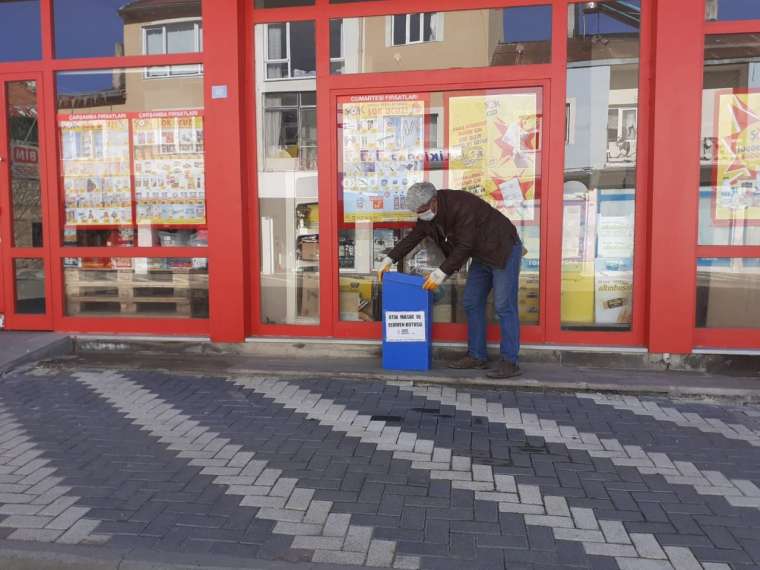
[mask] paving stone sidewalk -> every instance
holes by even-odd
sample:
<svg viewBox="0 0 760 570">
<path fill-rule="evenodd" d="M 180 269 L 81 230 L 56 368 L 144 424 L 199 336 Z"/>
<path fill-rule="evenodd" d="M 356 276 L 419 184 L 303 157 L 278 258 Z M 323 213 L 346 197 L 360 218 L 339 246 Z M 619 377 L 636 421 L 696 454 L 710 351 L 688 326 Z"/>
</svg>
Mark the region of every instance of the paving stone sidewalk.
<svg viewBox="0 0 760 570">
<path fill-rule="evenodd" d="M 296 568 L 320 564 L 361 567 L 425 569 L 578 568 L 745 570 L 760 567 L 760 406 L 712 404 L 634 396 L 474 390 L 341 380 L 275 380 L 262 377 L 204 377 L 154 372 L 99 369 L 50 370 L 38 368 L 0 378 L 0 538 L 10 544 L 78 545 L 103 552 L 136 548 L 164 559 L 192 555 L 260 561 L 290 562 Z"/>
</svg>

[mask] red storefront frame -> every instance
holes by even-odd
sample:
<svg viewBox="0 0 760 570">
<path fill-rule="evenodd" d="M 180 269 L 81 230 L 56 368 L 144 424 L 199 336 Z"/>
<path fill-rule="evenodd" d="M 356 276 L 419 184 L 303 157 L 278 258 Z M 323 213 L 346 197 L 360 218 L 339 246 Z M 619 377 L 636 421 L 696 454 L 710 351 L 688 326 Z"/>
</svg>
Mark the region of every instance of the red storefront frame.
<svg viewBox="0 0 760 570">
<path fill-rule="evenodd" d="M 637 165 L 634 277 L 634 316 L 631 330 L 623 332 L 563 331 L 560 320 L 561 255 L 563 198 L 565 89 L 567 38 L 560 30 L 567 30 L 567 6 L 577 3 L 566 0 L 444 0 L 436 3 L 431 0 L 391 0 L 338 4 L 330 4 L 328 0 L 316 0 L 313 6 L 286 8 L 255 9 L 252 2 L 248 4 L 246 22 L 246 97 L 248 101 L 246 122 L 254 127 L 248 130 L 247 146 L 253 150 L 256 144 L 255 89 L 253 28 L 258 24 L 312 20 L 316 25 L 319 191 L 320 211 L 328 213 L 328 222 L 320 222 L 320 322 L 317 326 L 261 324 L 259 301 L 261 292 L 258 271 L 260 264 L 260 243 L 257 226 L 250 234 L 251 293 L 250 334 L 254 336 L 327 337 L 342 339 L 380 339 L 381 323 L 355 323 L 339 321 L 337 252 L 338 245 L 336 109 L 338 96 L 408 92 L 458 91 L 523 87 L 541 87 L 543 91 L 544 139 L 542 162 L 540 321 L 538 325 L 522 326 L 522 336 L 524 344 L 597 345 L 643 347 L 646 343 L 648 244 L 648 202 L 651 123 L 646 119 L 650 114 L 652 59 L 653 1 L 643 0 L 639 78 L 639 154 Z M 464 69 L 446 69 L 418 72 L 393 72 L 341 75 L 331 75 L 329 67 L 329 20 L 333 19 L 431 11 L 439 12 L 552 4 L 552 59 L 550 64 Z M 458 324 L 438 324 L 433 327 L 433 340 L 463 342 L 466 338 L 465 326 Z M 256 182 L 256 157 L 250 152 L 248 168 L 251 219 L 255 224 L 259 217 Z M 498 338 L 497 328 L 492 326 L 489 331 L 489 340 Z"/>
<path fill-rule="evenodd" d="M 48 157 L 38 148 L 37 161 L 40 177 L 40 211 L 43 222 L 43 243 L 41 247 L 17 247 L 14 242 L 12 193 L 11 184 L 11 167 L 13 160 L 11 156 L 9 93 L 8 87 L 11 83 L 28 81 L 36 83 L 36 96 L 35 104 L 38 115 L 38 135 L 41 139 L 48 120 L 42 109 L 42 75 L 37 72 L 0 73 L 0 160 L 0 231 L 0 307 L 6 316 L 5 327 L 15 329 L 48 330 L 53 328 L 53 312 L 49 301 L 52 291 L 49 271 L 51 260 L 48 222 L 49 216 L 46 190 L 41 181 L 48 166 Z M 16 312 L 17 285 L 14 264 L 18 259 L 32 259 L 42 261 L 45 272 L 44 291 L 46 301 L 44 314 L 25 314 Z"/>
<path fill-rule="evenodd" d="M 697 348 L 710 349 L 719 349 L 724 348 L 756 350 L 760 347 L 760 323 L 756 329 L 736 328 L 694 328 L 693 346 Z M 718 246 L 698 245 L 696 234 L 694 240 L 694 267 L 698 258 L 760 258 L 760 246 Z M 704 49 L 704 36 L 710 35 L 754 33 L 760 32 L 760 20 L 745 20 L 743 21 L 713 21 L 704 23 L 699 45 L 700 52 Z M 702 66 L 704 59 L 703 52 L 699 58 L 700 72 L 695 87 L 698 93 L 702 94 L 703 84 Z M 701 111 L 701 98 L 700 98 L 696 119 L 697 131 L 700 127 Z M 699 166 L 698 159 L 693 159 L 697 173 Z M 698 221 L 696 214 L 694 223 L 696 228 Z M 696 289 L 696 275 L 693 283 Z"/>
<path fill-rule="evenodd" d="M 54 330 L 64 332 L 203 336 L 210 335 L 220 341 L 239 341 L 244 338 L 246 322 L 239 318 L 241 306 L 247 307 L 248 300 L 242 291 L 246 278 L 243 259 L 244 237 L 242 224 L 216 223 L 211 222 L 240 218 L 241 206 L 245 203 L 241 138 L 230 125 L 238 125 L 242 111 L 240 107 L 240 60 L 230 62 L 230 22 L 237 22 L 241 27 L 243 2 L 202 2 L 205 42 L 204 52 L 157 56 L 98 57 L 75 59 L 54 59 L 53 0 L 40 0 L 40 19 L 42 42 L 42 60 L 0 64 L 0 76 L 12 73 L 38 78 L 38 110 L 40 117 L 41 184 L 43 197 L 47 307 L 46 317 L 14 317 L 6 324 L 16 330 Z M 61 242 L 61 205 L 59 199 L 58 135 L 56 122 L 55 73 L 63 71 L 82 71 L 200 63 L 205 67 L 204 112 L 208 125 L 205 131 L 207 164 L 218 164 L 215 168 L 207 167 L 207 185 L 216 188 L 215 199 L 207 203 L 210 239 L 208 248 L 110 247 L 64 247 Z M 65 257 L 207 257 L 211 268 L 216 265 L 225 269 L 215 272 L 210 268 L 210 303 L 214 308 L 214 319 L 183 319 L 72 317 L 66 316 L 62 264 Z M 229 95 L 223 102 L 211 99 L 209 86 L 213 83 L 227 85 Z M 43 257 L 42 250 L 13 252 L 13 257 Z M 5 287 L 3 291 L 6 313 L 11 301 L 12 289 Z M 9 254 L 6 247 L 3 264 L 8 265 Z M 9 280 L 7 267 L 3 267 L 5 283 Z M 8 232 L 9 224 L 3 222 L 3 231 Z M 241 244 L 235 248 L 227 247 L 227 243 Z"/>
<path fill-rule="evenodd" d="M 256 188 L 253 26 L 258 23 L 301 20 L 316 21 L 319 146 L 332 151 L 319 153 L 319 201 L 330 208 L 335 199 L 334 100 L 338 94 L 367 90 L 379 91 L 410 83 L 411 73 L 331 76 L 329 66 L 329 19 L 434 10 L 440 11 L 552 4 L 553 8 L 552 64 L 499 69 L 439 70 L 425 73 L 419 85 L 444 91 L 458 85 L 472 90 L 481 86 L 544 85 L 545 114 L 559 124 L 564 113 L 567 12 L 568 0 L 387 0 L 339 4 L 315 0 L 315 5 L 301 8 L 254 9 L 254 0 L 203 0 L 205 52 L 162 56 L 136 56 L 54 60 L 52 0 L 41 0 L 42 60 L 0 64 L 0 74 L 37 79 L 42 163 L 41 180 L 45 214 L 47 321 L 16 322 L 12 328 L 43 328 L 66 332 L 81 332 L 205 336 L 217 341 L 239 342 L 248 335 L 296 337 L 379 338 L 377 324 L 360 330 L 337 322 L 335 274 L 337 251 L 334 212 L 320 244 L 321 271 L 320 324 L 316 326 L 273 326 L 260 324 L 258 204 Z M 639 102 L 640 151 L 637 168 L 634 316 L 633 331 L 625 333 L 563 331 L 560 322 L 561 223 L 564 140 L 545 130 L 544 163 L 547 167 L 542 215 L 549 217 L 542 238 L 542 325 L 525 329 L 524 341 L 566 345 L 645 346 L 652 352 L 690 353 L 694 347 L 760 348 L 760 329 L 694 329 L 697 257 L 760 257 L 759 247 L 706 247 L 697 245 L 698 150 L 704 34 L 760 32 L 760 21 L 704 22 L 704 1 L 642 0 Z M 60 242 L 55 89 L 56 71 L 203 63 L 205 70 L 206 159 L 208 187 L 214 189 L 215 199 L 208 202 L 209 244 L 207 249 L 118 248 L 63 248 Z M 74 318 L 65 316 L 61 261 L 64 257 L 115 256 L 123 257 L 208 256 L 210 267 L 210 320 L 182 320 Z M 437 340 L 464 340 L 463 332 L 444 325 L 435 330 Z M 227 98 L 218 100 L 211 97 L 211 85 L 227 85 Z M 7 283 L 8 250 L 0 262 Z M 9 292 L 4 289 L 5 307 L 7 313 Z"/>
</svg>

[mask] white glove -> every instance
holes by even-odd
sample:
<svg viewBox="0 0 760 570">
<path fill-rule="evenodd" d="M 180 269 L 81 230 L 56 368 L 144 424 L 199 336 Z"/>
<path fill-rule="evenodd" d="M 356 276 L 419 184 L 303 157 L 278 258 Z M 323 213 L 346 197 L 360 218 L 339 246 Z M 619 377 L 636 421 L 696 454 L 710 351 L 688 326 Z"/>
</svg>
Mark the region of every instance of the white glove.
<svg viewBox="0 0 760 570">
<path fill-rule="evenodd" d="M 439 268 L 429 274 L 423 285 L 423 289 L 430 291 L 436 291 L 445 280 L 447 279 L 448 275 Z"/>
<path fill-rule="evenodd" d="M 378 281 L 382 282 L 383 274 L 386 272 L 388 272 L 395 262 L 389 257 L 387 256 L 383 258 L 377 271 Z"/>
</svg>

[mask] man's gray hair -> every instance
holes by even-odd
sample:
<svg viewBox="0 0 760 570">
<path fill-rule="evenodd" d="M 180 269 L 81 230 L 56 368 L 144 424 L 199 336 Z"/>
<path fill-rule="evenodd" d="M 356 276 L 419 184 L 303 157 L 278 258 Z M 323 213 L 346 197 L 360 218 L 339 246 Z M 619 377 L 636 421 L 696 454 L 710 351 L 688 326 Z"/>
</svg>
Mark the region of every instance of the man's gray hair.
<svg viewBox="0 0 760 570">
<path fill-rule="evenodd" d="M 431 182 L 418 182 L 409 187 L 406 198 L 406 208 L 415 213 L 419 210 L 419 208 L 431 201 L 436 195 L 437 189 Z"/>
</svg>

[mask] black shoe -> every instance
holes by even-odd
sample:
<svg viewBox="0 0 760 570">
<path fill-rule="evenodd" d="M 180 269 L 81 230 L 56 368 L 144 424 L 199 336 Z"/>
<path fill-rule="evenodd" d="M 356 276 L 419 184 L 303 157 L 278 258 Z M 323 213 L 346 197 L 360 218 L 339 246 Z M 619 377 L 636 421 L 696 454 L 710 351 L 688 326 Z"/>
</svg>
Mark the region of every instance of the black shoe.
<svg viewBox="0 0 760 570">
<path fill-rule="evenodd" d="M 506 379 L 522 375 L 522 373 L 518 365 L 506 360 L 501 360 L 493 371 L 486 374 L 487 377 L 493 379 Z"/>
<path fill-rule="evenodd" d="M 489 364 L 487 360 L 478 359 L 468 354 L 463 357 L 448 364 L 448 368 L 464 370 L 468 369 L 484 369 L 488 368 Z"/>
</svg>

